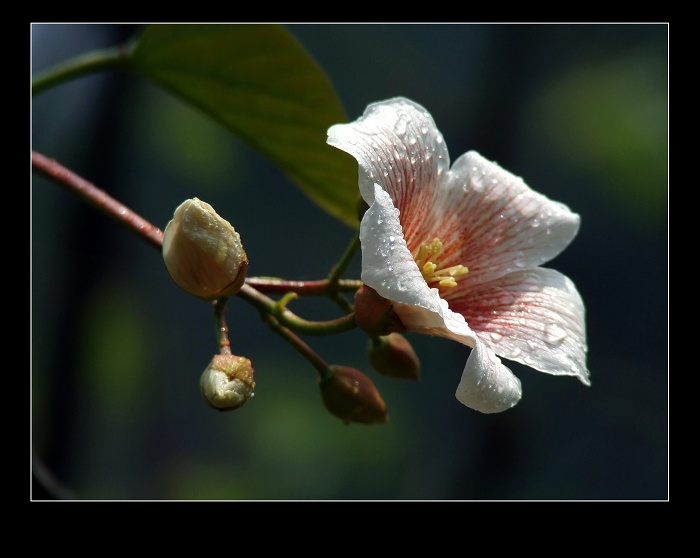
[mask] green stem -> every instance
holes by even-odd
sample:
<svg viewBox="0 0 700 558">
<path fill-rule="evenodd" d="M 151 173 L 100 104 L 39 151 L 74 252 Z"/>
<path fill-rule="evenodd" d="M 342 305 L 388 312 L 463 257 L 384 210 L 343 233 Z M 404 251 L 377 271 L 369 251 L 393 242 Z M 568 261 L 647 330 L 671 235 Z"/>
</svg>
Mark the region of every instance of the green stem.
<svg viewBox="0 0 700 558">
<path fill-rule="evenodd" d="M 34 77 L 32 81 L 32 96 L 37 95 L 48 89 L 78 77 L 99 71 L 126 66 L 132 49 L 126 46 L 119 46 L 111 48 L 90 52 L 55 66 Z"/>
<path fill-rule="evenodd" d="M 359 235 L 355 235 L 346 249 L 339 262 L 332 269 L 327 279 L 330 284 L 333 285 L 338 283 L 339 279 L 346 270 L 354 255 L 361 246 Z"/>
<path fill-rule="evenodd" d="M 244 284 L 236 296 L 240 297 L 253 305 L 262 313 L 273 316 L 280 325 L 298 332 L 313 335 L 331 335 L 349 331 L 357 327 L 353 312 L 337 319 L 325 321 L 312 321 L 301 318 L 286 308 L 284 303 L 277 302 L 263 294 L 248 284 Z"/>
</svg>

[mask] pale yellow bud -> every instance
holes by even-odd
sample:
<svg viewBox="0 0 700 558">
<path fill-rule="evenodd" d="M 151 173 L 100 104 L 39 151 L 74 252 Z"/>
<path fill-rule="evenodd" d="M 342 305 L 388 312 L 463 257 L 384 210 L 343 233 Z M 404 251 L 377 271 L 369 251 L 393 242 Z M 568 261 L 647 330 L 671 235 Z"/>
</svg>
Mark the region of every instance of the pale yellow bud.
<svg viewBox="0 0 700 558">
<path fill-rule="evenodd" d="M 221 411 L 226 411 L 236 409 L 243 405 L 253 395 L 255 386 L 252 364 L 250 360 L 244 357 L 228 354 L 220 354 L 215 356 L 200 378 L 200 390 L 206 402 L 212 407 Z"/>
<path fill-rule="evenodd" d="M 196 198 L 184 201 L 175 211 L 173 218 L 167 225 L 164 231 L 162 252 L 166 268 L 176 284 L 189 293 L 204 300 L 213 300 L 221 297 L 234 295 L 244 283 L 248 266 L 248 260 L 239 236 L 230 223 L 219 216 L 212 206 Z"/>
</svg>

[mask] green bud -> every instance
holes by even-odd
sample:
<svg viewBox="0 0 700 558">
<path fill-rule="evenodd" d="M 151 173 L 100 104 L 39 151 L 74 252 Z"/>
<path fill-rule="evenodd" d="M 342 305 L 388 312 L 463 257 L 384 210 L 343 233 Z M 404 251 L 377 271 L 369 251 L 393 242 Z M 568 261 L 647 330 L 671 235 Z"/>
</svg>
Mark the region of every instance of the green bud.
<svg viewBox="0 0 700 558">
<path fill-rule="evenodd" d="M 388 419 L 386 405 L 374 384 L 365 374 L 351 367 L 332 365 L 329 373 L 318 382 L 324 404 L 329 411 L 347 424 L 354 422 L 363 424 L 386 423 Z"/>
<path fill-rule="evenodd" d="M 230 354 L 220 354 L 215 356 L 200 378 L 200 390 L 207 404 L 213 408 L 222 411 L 234 410 L 242 406 L 254 393 L 255 384 L 252 365 L 250 359 Z"/>
<path fill-rule="evenodd" d="M 248 259 L 241 243 L 240 236 L 229 222 L 219 216 L 210 205 L 196 198 L 184 201 L 175 211 L 173 218 L 167 225 L 164 231 L 162 252 L 166 267 L 174 282 L 184 290 L 197 297 L 208 301 L 235 294 L 244 283 L 248 266 Z"/>
<path fill-rule="evenodd" d="M 379 373 L 390 377 L 415 380 L 420 379 L 420 361 L 410 342 L 401 334 L 395 332 L 385 336 L 371 338 L 368 347 L 369 359 L 374 369 Z"/>
</svg>

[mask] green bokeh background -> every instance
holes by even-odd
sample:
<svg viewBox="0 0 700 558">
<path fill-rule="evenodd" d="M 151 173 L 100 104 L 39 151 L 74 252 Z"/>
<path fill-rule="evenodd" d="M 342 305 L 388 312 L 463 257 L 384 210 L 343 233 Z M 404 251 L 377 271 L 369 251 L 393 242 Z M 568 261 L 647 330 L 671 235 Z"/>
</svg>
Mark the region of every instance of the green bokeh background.
<svg viewBox="0 0 700 558">
<path fill-rule="evenodd" d="M 390 422 L 385 425 L 346 425 L 325 411 L 316 386 L 316 372 L 292 349 L 265 328 L 256 311 L 238 299 L 230 300 L 228 314 L 234 351 L 253 359 L 257 384 L 255 397 L 235 413 L 217 413 L 204 404 L 198 391 L 198 377 L 217 349 L 210 306 L 183 293 L 169 278 L 158 252 L 44 177 L 31 174 L 31 305 L 30 442 L 36 456 L 67 490 L 63 496 L 92 500 L 664 500 L 668 495 L 668 26 L 664 24 L 351 24 L 294 24 L 287 26 L 329 74 L 350 119 L 358 118 L 368 103 L 399 95 L 408 96 L 428 108 L 445 138 L 452 160 L 472 148 L 524 178 L 534 189 L 567 204 L 582 217 L 581 231 L 570 247 L 549 265 L 573 278 L 586 302 L 592 387 L 513 364 L 525 392 L 520 404 L 504 414 L 486 416 L 461 406 L 453 396 L 469 349 L 446 340 L 409 335 L 424 367 L 420 382 L 394 381 L 371 372 L 365 352 L 366 338 L 359 330 L 328 338 L 305 338 L 327 361 L 363 369 L 375 381 L 389 406 Z M 266 159 L 201 114 L 143 79 L 116 70 L 74 80 L 32 100 L 31 148 L 63 163 L 163 229 L 181 201 L 196 196 L 212 204 L 240 233 L 250 259 L 249 275 L 273 275 L 302 280 L 324 278 L 352 237 L 352 230 L 321 210 Z M 32 74 L 84 52 L 122 43 L 140 31 L 140 25 L 32 25 Z M 326 301 L 300 300 L 291 307 L 305 317 L 323 319 L 336 317 L 335 307 Z M 33 499 L 52 497 L 33 484 Z M 347 275 L 359 278 L 358 257 Z"/>
</svg>

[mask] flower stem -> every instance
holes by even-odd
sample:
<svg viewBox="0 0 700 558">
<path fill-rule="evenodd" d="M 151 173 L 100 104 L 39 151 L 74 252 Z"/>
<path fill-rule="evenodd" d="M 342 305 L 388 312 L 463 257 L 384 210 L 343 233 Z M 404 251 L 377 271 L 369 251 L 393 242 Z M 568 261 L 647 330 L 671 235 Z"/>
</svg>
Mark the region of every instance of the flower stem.
<svg viewBox="0 0 700 558">
<path fill-rule="evenodd" d="M 37 95 L 48 89 L 75 78 L 95 72 L 112 68 L 126 66 L 132 49 L 126 46 L 119 46 L 111 48 L 94 51 L 80 56 L 44 71 L 32 80 L 32 96 Z"/>
<path fill-rule="evenodd" d="M 362 286 L 362 282 L 358 280 L 346 279 L 336 279 L 335 288 L 329 279 L 308 281 L 293 281 L 271 277 L 250 277 L 246 279 L 246 283 L 260 291 L 265 292 L 283 294 L 291 291 L 303 296 L 330 296 L 333 291 L 354 292 Z"/>
<path fill-rule="evenodd" d="M 306 343 L 288 328 L 280 324 L 278 320 L 270 314 L 261 311 L 262 319 L 274 333 L 280 336 L 298 352 L 307 359 L 318 372 L 321 378 L 326 378 L 332 371 L 328 363 L 324 360 Z"/>
<path fill-rule="evenodd" d="M 330 284 L 338 284 L 339 279 L 346 270 L 354 255 L 361 246 L 359 235 L 354 235 L 354 236 L 340 260 L 332 269 L 327 279 Z"/>
<path fill-rule="evenodd" d="M 163 235 L 161 230 L 150 223 L 94 185 L 63 166 L 56 161 L 32 150 L 32 165 L 35 170 L 67 189 L 73 192 L 96 208 L 122 224 L 158 249 L 162 249 Z"/>
<path fill-rule="evenodd" d="M 214 314 L 217 337 L 219 345 L 219 354 L 232 354 L 228 334 L 228 326 L 226 320 L 226 306 L 228 299 L 227 297 L 223 297 L 214 301 Z"/>
<path fill-rule="evenodd" d="M 277 322 L 284 327 L 306 334 L 317 335 L 331 335 L 349 331 L 357 327 L 355 320 L 354 313 L 350 313 L 338 319 L 325 321 L 312 321 L 303 319 L 286 308 L 287 299 L 282 303 L 273 300 L 248 284 L 244 284 L 236 296 L 240 297 L 255 306 L 261 313 L 274 316 Z"/>
<path fill-rule="evenodd" d="M 254 285 L 268 286 L 275 292 L 288 293 L 292 291 L 302 295 L 323 295 L 333 297 L 335 293 L 332 284 L 327 280 L 305 282 L 266 278 L 258 280 L 250 278 L 236 295 L 252 304 L 262 312 L 272 315 L 284 326 L 304 333 L 316 335 L 330 335 L 348 331 L 357 326 L 352 312 L 338 319 L 326 321 L 310 321 L 301 318 L 279 303 L 262 294 Z M 158 249 L 162 249 L 163 237 L 162 231 L 91 183 L 82 178 L 52 159 L 33 151 L 32 162 L 34 169 L 80 197 L 123 225 Z M 357 290 L 361 285 L 361 281 L 341 280 L 336 287 L 347 291 Z M 223 320 L 225 301 L 216 312 L 217 325 Z M 219 343 L 225 339 L 221 336 L 224 332 L 219 331 Z"/>
</svg>

